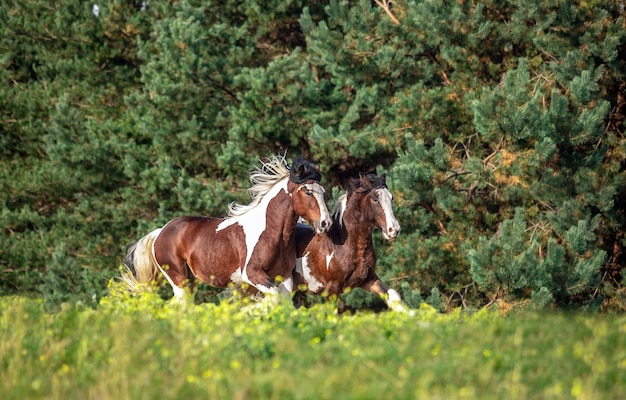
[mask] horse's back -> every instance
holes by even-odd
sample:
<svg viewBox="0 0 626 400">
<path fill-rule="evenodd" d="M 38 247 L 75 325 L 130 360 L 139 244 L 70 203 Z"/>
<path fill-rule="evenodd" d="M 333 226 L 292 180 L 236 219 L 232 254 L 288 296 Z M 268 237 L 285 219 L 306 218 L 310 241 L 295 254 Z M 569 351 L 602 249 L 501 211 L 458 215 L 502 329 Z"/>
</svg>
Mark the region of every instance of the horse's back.
<svg viewBox="0 0 626 400">
<path fill-rule="evenodd" d="M 199 216 L 182 216 L 172 220 L 165 225 L 155 242 L 155 252 L 160 253 L 166 252 L 172 254 L 180 253 L 192 248 L 198 242 L 210 240 L 212 234 L 214 234 L 218 225 L 222 219 L 220 218 L 215 218 Z M 159 258 L 157 253 L 157 259 Z"/>
<path fill-rule="evenodd" d="M 215 232 L 218 225 L 223 219 L 219 218 L 206 217 L 202 216 L 182 216 L 173 219 L 164 226 L 160 236 L 161 237 L 173 236 L 178 237 L 186 236 L 195 237 L 209 235 Z"/>
</svg>

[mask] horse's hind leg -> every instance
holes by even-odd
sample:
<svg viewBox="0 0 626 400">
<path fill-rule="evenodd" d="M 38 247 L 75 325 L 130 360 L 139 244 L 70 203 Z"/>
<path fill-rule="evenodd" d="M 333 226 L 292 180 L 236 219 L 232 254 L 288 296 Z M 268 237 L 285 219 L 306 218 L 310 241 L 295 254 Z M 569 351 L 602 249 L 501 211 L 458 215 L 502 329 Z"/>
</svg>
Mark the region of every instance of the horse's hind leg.
<svg viewBox="0 0 626 400">
<path fill-rule="evenodd" d="M 185 263 L 171 263 L 163 266 L 159 266 L 160 270 L 172 287 L 174 294 L 173 301 L 179 303 L 187 303 L 192 299 L 193 291 L 193 279 L 190 280 L 188 273 L 188 269 Z"/>
</svg>

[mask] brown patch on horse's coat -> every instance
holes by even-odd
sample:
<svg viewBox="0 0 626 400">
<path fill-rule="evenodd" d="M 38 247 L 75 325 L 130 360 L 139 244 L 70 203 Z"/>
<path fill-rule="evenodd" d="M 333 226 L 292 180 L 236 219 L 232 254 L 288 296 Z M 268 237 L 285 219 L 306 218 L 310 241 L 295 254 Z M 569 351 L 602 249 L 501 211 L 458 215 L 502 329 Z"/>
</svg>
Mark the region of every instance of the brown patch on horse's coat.
<svg viewBox="0 0 626 400">
<path fill-rule="evenodd" d="M 245 258 L 247 250 L 243 238 L 243 227 L 235 223 L 216 233 L 217 227 L 225 219 L 191 216 L 184 216 L 172 220 L 164 228 L 154 244 L 155 259 L 159 265 L 170 265 L 167 274 L 176 286 L 182 287 L 185 280 L 193 277 L 187 276 L 187 265 L 195 277 L 213 286 L 224 287 L 230 282 L 230 277 Z M 203 243 L 207 237 L 211 237 L 211 243 L 208 247 Z M 221 265 L 219 269 L 212 266 Z"/>
</svg>

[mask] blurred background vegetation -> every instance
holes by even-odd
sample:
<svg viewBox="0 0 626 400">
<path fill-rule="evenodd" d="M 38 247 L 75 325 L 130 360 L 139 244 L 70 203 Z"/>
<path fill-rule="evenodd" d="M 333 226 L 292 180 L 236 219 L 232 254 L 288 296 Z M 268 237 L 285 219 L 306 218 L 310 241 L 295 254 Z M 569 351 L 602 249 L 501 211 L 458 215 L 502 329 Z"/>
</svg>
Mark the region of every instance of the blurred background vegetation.
<svg viewBox="0 0 626 400">
<path fill-rule="evenodd" d="M 564 1 L 442 1 L 438 0 L 310 1 L 40 1 L 20 2 L 8 0 L 0 14 L 0 248 L 0 294 L 33 294 L 55 304 L 65 301 L 95 302 L 106 293 L 108 280 L 117 274 L 127 245 L 176 216 L 185 214 L 224 215 L 230 201 L 247 202 L 248 172 L 260 157 L 287 152 L 289 160 L 301 153 L 321 165 L 331 207 L 347 178 L 360 172 L 386 172 L 403 233 L 390 245 L 376 235 L 380 275 L 413 306 L 424 300 L 439 308 L 498 306 L 551 307 L 619 311 L 626 309 L 625 190 L 626 37 L 625 0 Z M 347 302 L 360 307 L 377 300 L 356 290 L 347 296 Z M 205 288 L 207 299 L 218 293 Z"/>
</svg>

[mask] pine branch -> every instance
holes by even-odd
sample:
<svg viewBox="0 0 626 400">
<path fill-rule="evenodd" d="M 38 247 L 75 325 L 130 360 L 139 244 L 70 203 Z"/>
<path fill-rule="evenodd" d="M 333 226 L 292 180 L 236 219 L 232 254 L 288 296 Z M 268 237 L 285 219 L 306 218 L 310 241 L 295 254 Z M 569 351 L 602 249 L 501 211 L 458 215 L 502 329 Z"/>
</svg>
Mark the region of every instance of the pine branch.
<svg viewBox="0 0 626 400">
<path fill-rule="evenodd" d="M 495 150 L 489 155 L 484 159 L 482 161 L 483 165 L 487 165 L 491 159 L 499 153 L 503 147 L 504 137 L 502 137 Z"/>
<path fill-rule="evenodd" d="M 392 1 L 390 0 L 374 0 L 376 3 L 378 5 L 385 11 L 395 25 L 400 25 L 400 23 L 398 19 L 393 15 L 389 7 L 392 3 Z"/>
<path fill-rule="evenodd" d="M 473 172 L 469 171 L 463 170 L 460 170 L 456 171 L 448 171 L 447 175 L 444 178 L 440 183 L 443 184 L 452 179 L 465 175 L 471 174 Z"/>
</svg>

